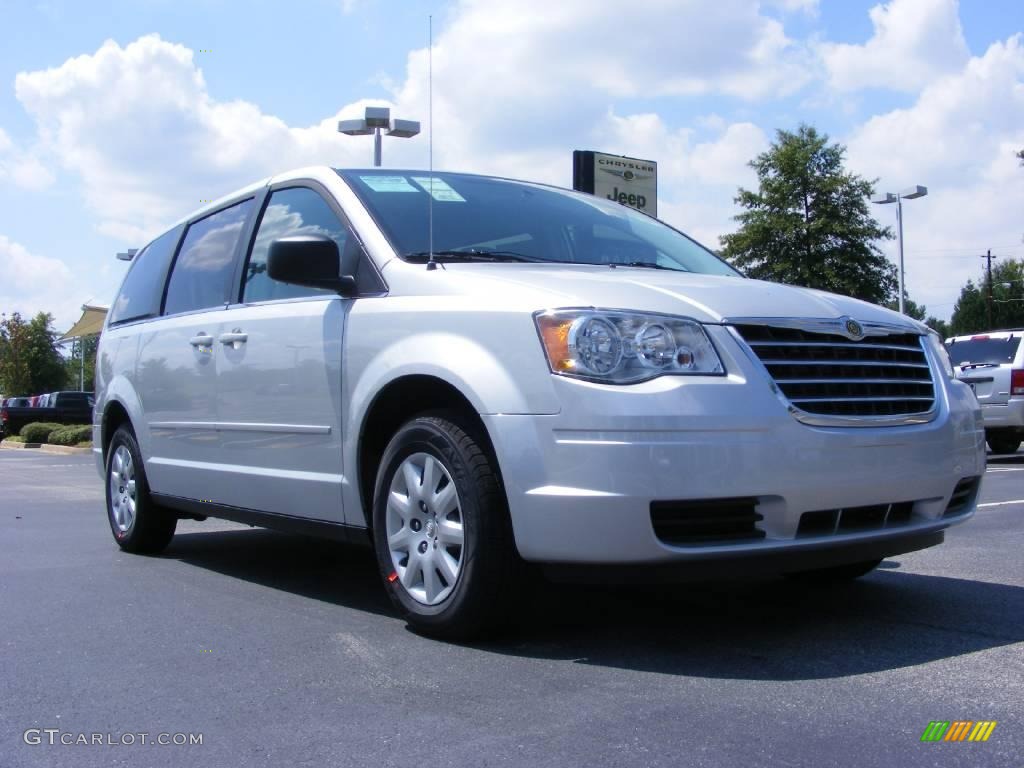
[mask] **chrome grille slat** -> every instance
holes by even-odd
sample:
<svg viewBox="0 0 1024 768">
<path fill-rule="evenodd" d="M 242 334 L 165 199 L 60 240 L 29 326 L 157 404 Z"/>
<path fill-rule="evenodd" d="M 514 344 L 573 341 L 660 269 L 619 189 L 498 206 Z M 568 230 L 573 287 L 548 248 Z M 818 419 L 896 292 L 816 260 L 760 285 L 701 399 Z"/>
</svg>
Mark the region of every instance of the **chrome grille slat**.
<svg viewBox="0 0 1024 768">
<path fill-rule="evenodd" d="M 935 407 L 935 386 L 931 368 L 920 335 L 894 328 L 886 335 L 872 335 L 862 341 L 855 341 L 842 334 L 841 326 L 829 333 L 826 321 L 810 321 L 807 328 L 795 327 L 798 321 L 782 319 L 778 326 L 734 321 L 733 328 L 772 377 L 781 395 L 790 405 L 796 418 L 823 424 L 830 418 L 837 423 L 850 424 L 856 419 L 873 419 L 886 423 L 918 423 L 931 417 Z"/>
<path fill-rule="evenodd" d="M 810 341 L 787 342 L 769 341 L 756 341 L 754 342 L 748 342 L 753 347 L 769 346 L 786 347 L 822 347 L 868 349 L 882 349 L 915 352 L 919 352 L 921 349 L 911 346 L 868 343 L 867 342 L 861 343 L 850 342 L 846 343 L 834 343 Z"/>
<path fill-rule="evenodd" d="M 928 369 L 929 365 L 903 362 L 869 361 L 847 360 L 762 360 L 766 366 L 775 365 L 828 365 L 832 366 L 841 365 L 845 365 L 875 367 L 902 367 L 922 369 Z"/>
<path fill-rule="evenodd" d="M 919 401 L 932 402 L 934 397 L 906 396 L 901 396 L 883 397 L 828 397 L 790 398 L 791 402 L 797 402 L 801 403 L 814 402 L 887 402 L 895 400 L 902 401 Z"/>
<path fill-rule="evenodd" d="M 871 378 L 847 378 L 797 379 L 780 379 L 776 376 L 776 381 L 780 383 L 791 384 L 811 385 L 822 384 L 861 384 L 865 383 L 878 384 L 904 384 L 932 386 L 932 381 L 928 379 Z"/>
</svg>

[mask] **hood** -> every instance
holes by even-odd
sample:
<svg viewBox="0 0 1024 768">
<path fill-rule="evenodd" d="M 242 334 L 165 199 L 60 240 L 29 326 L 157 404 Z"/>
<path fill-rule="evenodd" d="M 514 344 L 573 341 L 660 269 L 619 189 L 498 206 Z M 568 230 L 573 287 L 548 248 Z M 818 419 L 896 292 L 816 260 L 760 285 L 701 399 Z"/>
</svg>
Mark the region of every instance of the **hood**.
<svg viewBox="0 0 1024 768">
<path fill-rule="evenodd" d="M 560 266 L 513 263 L 461 264 L 446 263 L 446 269 L 429 273 L 447 284 L 441 292 L 467 295 L 490 295 L 506 299 L 512 292 L 535 310 L 563 307 L 592 307 L 646 311 L 685 316 L 707 323 L 739 318 L 833 318 L 848 316 L 862 322 L 877 322 L 901 325 L 913 332 L 926 332 L 925 326 L 904 315 L 857 299 L 816 290 L 738 277 L 675 272 L 640 268 L 573 265 Z"/>
</svg>

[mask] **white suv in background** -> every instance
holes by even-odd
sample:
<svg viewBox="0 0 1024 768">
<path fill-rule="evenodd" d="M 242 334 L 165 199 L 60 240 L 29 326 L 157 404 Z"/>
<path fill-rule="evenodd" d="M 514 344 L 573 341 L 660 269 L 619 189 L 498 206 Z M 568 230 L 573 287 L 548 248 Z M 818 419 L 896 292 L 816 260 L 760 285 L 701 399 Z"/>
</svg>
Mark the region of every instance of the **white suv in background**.
<svg viewBox="0 0 1024 768">
<path fill-rule="evenodd" d="M 657 579 L 756 572 L 829 580 L 863 576 L 887 556 L 937 545 L 948 527 L 971 517 L 986 462 L 980 409 L 968 386 L 954 378 L 940 341 L 921 324 L 883 308 L 841 296 L 747 279 L 685 234 L 618 203 L 544 185 L 464 174 L 317 168 L 283 174 L 226 196 L 168 229 L 136 255 L 111 310 L 99 345 L 93 450 L 106 485 L 108 523 L 119 546 L 131 552 L 157 552 L 169 545 L 178 519 L 213 517 L 373 544 L 385 589 L 408 622 L 433 634 L 464 637 L 512 617 L 528 563 L 560 578 Z"/>
<path fill-rule="evenodd" d="M 1024 348 L 1021 344 L 1024 329 L 1011 329 L 949 338 L 945 343 L 958 379 L 971 387 L 981 405 L 987 441 L 994 453 L 1004 454 L 1016 452 L 1024 436 Z"/>
</svg>

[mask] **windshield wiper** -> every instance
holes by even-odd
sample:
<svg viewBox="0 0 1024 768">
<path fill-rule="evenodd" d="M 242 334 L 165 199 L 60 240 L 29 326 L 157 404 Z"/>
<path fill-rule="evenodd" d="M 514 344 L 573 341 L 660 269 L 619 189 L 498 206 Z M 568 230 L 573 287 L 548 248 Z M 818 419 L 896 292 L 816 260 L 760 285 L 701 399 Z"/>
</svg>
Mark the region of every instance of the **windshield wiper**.
<svg viewBox="0 0 1024 768">
<path fill-rule="evenodd" d="M 633 261 L 634 262 L 620 263 L 613 263 L 609 262 L 607 265 L 612 268 L 621 267 L 630 267 L 645 268 L 672 271 L 683 272 L 687 271 L 664 266 L 653 262 L 649 262 Z"/>
<path fill-rule="evenodd" d="M 525 262 L 556 263 L 552 260 L 527 255 L 511 251 L 495 250 L 471 249 L 449 249 L 435 250 L 432 254 L 428 251 L 415 252 L 404 254 L 402 259 L 416 262 L 429 260 L 432 255 L 437 260 L 493 261 L 498 262 Z"/>
</svg>

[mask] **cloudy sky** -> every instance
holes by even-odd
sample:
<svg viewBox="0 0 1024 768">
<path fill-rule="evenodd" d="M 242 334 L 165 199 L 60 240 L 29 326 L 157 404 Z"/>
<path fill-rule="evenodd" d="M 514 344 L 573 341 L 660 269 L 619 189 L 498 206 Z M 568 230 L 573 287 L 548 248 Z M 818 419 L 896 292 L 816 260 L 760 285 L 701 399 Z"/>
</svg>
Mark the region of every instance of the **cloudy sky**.
<svg viewBox="0 0 1024 768">
<path fill-rule="evenodd" d="M 360 116 L 366 104 L 392 105 L 396 116 L 425 120 L 427 113 L 427 18 L 434 15 L 434 155 L 437 168 L 501 174 L 571 186 L 571 150 L 585 147 L 658 160 L 660 216 L 712 246 L 733 227 L 735 189 L 754 183 L 746 162 L 767 147 L 776 129 L 811 123 L 848 147 L 848 166 L 888 191 L 923 183 L 931 194 L 905 206 L 907 288 L 937 316 L 948 318 L 962 282 L 979 273 L 985 248 L 1003 257 L 1024 257 L 1024 172 L 1013 153 L 1024 146 L 1024 3 L 1020 0 L 764 0 L 325 0 L 64 0 L 0 0 L 0 311 L 51 311 L 61 330 L 73 322 L 83 301 L 110 302 L 125 267 L 112 254 L 139 245 L 206 200 L 278 171 L 305 164 L 368 165 L 373 142 L 336 134 L 336 119 Z M 426 167 L 427 140 L 387 140 L 385 165 Z M 892 206 L 876 209 L 882 223 L 895 224 Z"/>
</svg>

